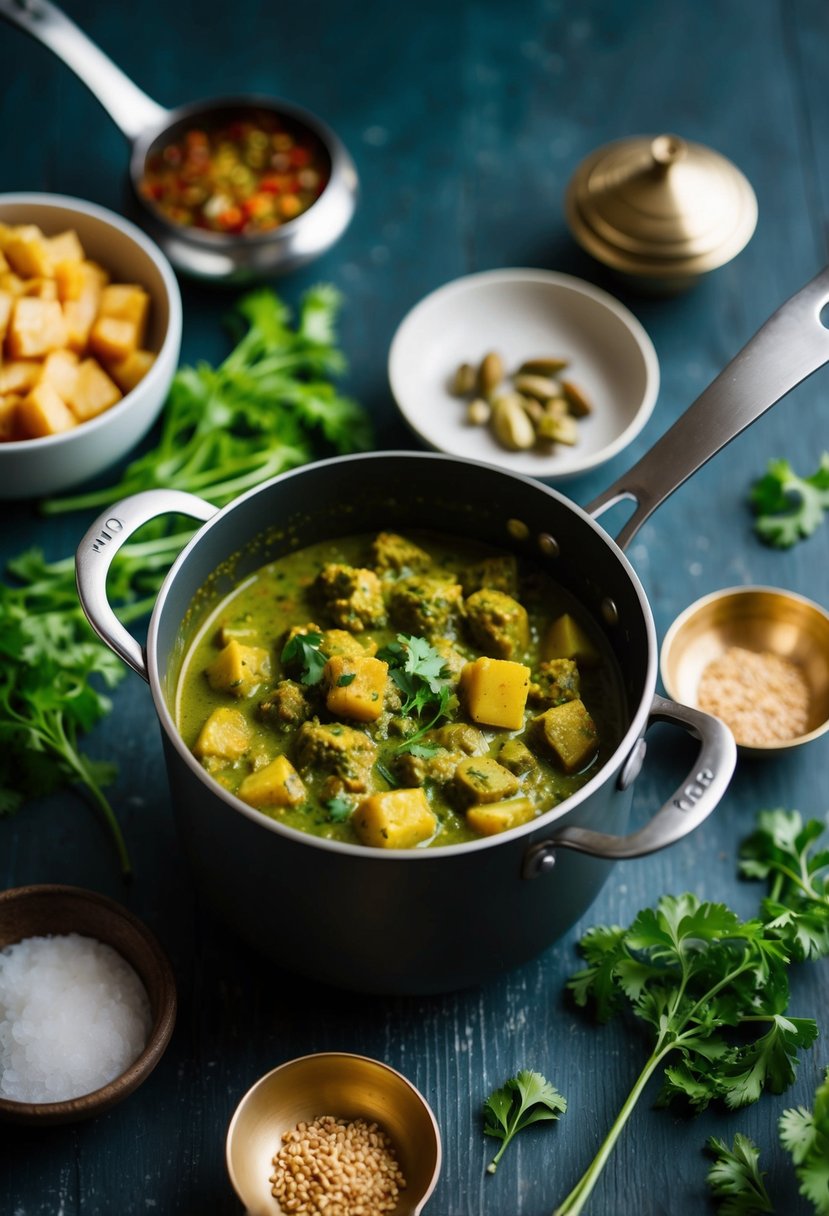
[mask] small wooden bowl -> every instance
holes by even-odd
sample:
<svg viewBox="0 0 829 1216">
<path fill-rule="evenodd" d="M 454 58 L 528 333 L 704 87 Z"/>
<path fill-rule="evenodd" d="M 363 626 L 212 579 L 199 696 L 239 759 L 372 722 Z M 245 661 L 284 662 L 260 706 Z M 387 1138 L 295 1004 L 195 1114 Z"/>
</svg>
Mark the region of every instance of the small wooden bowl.
<svg viewBox="0 0 829 1216">
<path fill-rule="evenodd" d="M 0 893 L 0 949 L 30 937 L 75 933 L 95 939 L 114 948 L 133 967 L 145 986 L 150 1002 L 152 1024 L 147 1043 L 139 1057 L 119 1076 L 101 1088 L 74 1099 L 48 1103 L 29 1103 L 0 1098 L 0 1119 L 11 1122 L 38 1125 L 65 1123 L 92 1117 L 112 1107 L 133 1092 L 149 1075 L 159 1061 L 170 1039 L 175 1021 L 177 1003 L 175 983 L 170 963 L 154 936 L 141 921 L 121 905 L 101 894 L 72 886 L 43 884 L 16 888 Z"/>
<path fill-rule="evenodd" d="M 706 596 L 689 606 L 671 625 L 662 644 L 660 662 L 662 680 L 669 697 L 696 708 L 699 680 L 707 665 L 733 646 L 757 652 L 769 652 L 799 665 L 809 688 L 810 704 L 807 731 L 793 738 L 758 745 L 737 744 L 741 756 L 758 757 L 784 753 L 816 739 L 829 729 L 829 613 L 819 605 L 793 592 L 765 586 L 749 586 L 726 589 Z"/>
<path fill-rule="evenodd" d="M 419 1091 L 401 1074 L 378 1060 L 347 1053 L 319 1053 L 288 1061 L 262 1077 L 242 1098 L 228 1127 L 225 1156 L 230 1179 L 249 1216 L 279 1216 L 284 1211 L 271 1192 L 272 1159 L 282 1144 L 282 1134 L 302 1122 L 326 1115 L 347 1119 L 361 1118 L 377 1122 L 390 1137 L 406 1183 L 392 1216 L 419 1216 L 436 1185 L 441 1165 L 441 1144 L 439 1130 L 433 1112 Z"/>
</svg>

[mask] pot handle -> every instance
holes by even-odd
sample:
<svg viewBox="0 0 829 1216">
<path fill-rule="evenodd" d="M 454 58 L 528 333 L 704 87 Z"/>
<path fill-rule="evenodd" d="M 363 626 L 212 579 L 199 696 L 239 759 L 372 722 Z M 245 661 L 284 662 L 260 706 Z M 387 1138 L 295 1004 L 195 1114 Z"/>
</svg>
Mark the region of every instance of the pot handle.
<svg viewBox="0 0 829 1216">
<path fill-rule="evenodd" d="M 783 304 L 675 423 L 638 462 L 585 508 L 594 518 L 623 500 L 635 501 L 636 509 L 616 539 L 623 550 L 650 514 L 707 461 L 809 375 L 829 360 L 829 330 L 820 317 L 829 300 L 829 267 Z"/>
<path fill-rule="evenodd" d="M 736 744 L 730 731 L 720 720 L 702 712 L 655 695 L 646 728 L 657 721 L 680 726 L 702 743 L 694 767 L 686 780 L 643 828 L 626 836 L 615 836 L 576 826 L 563 827 L 547 839 L 532 845 L 525 855 L 522 871 L 522 877 L 533 878 L 554 868 L 556 849 L 564 848 L 615 861 L 643 856 L 673 844 L 697 828 L 717 806 L 727 788 L 736 764 Z M 632 760 L 645 754 L 643 749 L 630 755 Z M 636 777 L 633 771 L 625 784 Z M 620 775 L 623 782 L 625 771 L 623 767 Z"/>
<path fill-rule="evenodd" d="M 81 540 L 76 553 L 76 585 L 81 605 L 95 633 L 108 646 L 142 678 L 148 680 L 144 649 L 118 619 L 108 600 L 106 586 L 108 573 L 115 555 L 132 534 L 152 519 L 167 514 L 180 514 L 206 522 L 217 512 L 217 508 L 197 496 L 177 490 L 154 489 L 138 493 L 116 503 L 96 519 Z"/>
</svg>

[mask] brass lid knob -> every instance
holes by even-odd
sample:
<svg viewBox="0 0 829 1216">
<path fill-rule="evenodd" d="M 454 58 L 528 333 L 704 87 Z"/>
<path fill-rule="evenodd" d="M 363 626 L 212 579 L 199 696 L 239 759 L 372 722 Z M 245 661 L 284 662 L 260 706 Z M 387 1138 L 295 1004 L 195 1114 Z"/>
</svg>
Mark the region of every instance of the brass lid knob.
<svg viewBox="0 0 829 1216">
<path fill-rule="evenodd" d="M 577 167 L 566 193 L 566 216 L 576 240 L 593 256 L 616 270 L 656 280 L 689 280 L 728 261 L 747 244 L 757 223 L 757 201 L 749 182 L 731 161 L 709 148 L 669 134 L 623 139 L 597 149 Z"/>
</svg>

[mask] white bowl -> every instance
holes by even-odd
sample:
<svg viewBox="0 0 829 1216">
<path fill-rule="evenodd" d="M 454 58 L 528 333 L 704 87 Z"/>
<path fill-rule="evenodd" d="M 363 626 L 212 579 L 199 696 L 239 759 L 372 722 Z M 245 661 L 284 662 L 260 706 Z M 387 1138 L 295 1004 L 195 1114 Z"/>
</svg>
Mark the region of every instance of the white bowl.
<svg viewBox="0 0 829 1216">
<path fill-rule="evenodd" d="M 17 193 L 0 195 L 0 224 L 36 224 L 48 236 L 74 228 L 88 257 L 104 266 L 115 281 L 140 283 L 150 294 L 151 302 L 147 345 L 157 356 L 152 368 L 137 386 L 110 409 L 75 428 L 52 436 L 0 443 L 0 499 L 38 498 L 68 489 L 100 473 L 131 450 L 149 430 L 163 406 L 179 357 L 182 323 L 181 298 L 176 278 L 165 256 L 138 228 L 109 210 L 86 201 L 58 195 Z"/>
<path fill-rule="evenodd" d="M 391 389 L 403 417 L 417 436 L 431 448 L 550 480 L 562 480 L 595 468 L 617 454 L 638 435 L 653 410 L 659 387 L 659 362 L 648 335 L 634 316 L 608 293 L 572 276 L 536 269 L 502 269 L 467 276 L 446 284 L 423 299 L 407 314 L 393 338 L 387 367 Z M 451 395 L 448 383 L 460 362 L 476 365 L 490 349 L 502 355 L 507 372 L 514 371 L 526 359 L 544 356 L 567 357 L 570 362 L 566 375 L 582 388 L 594 405 L 594 413 L 579 422 L 580 440 L 574 447 L 557 446 L 553 452 L 509 451 L 499 444 L 487 426 L 472 426 L 465 421 L 466 399 Z"/>
</svg>

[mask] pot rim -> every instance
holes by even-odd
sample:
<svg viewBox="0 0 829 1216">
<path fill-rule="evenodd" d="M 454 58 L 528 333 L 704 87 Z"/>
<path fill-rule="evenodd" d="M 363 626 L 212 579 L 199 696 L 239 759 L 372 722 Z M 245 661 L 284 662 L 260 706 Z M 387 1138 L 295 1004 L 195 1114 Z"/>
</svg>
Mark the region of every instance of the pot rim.
<svg viewBox="0 0 829 1216">
<path fill-rule="evenodd" d="M 146 644 L 147 676 L 159 722 L 179 757 L 211 794 L 252 822 L 277 835 L 333 853 L 379 861 L 451 859 L 455 857 L 495 847 L 550 829 L 582 804 L 617 773 L 644 731 L 656 687 L 658 652 L 655 624 L 645 590 L 624 552 L 591 515 L 559 491 L 526 475 L 466 458 L 435 453 L 390 449 L 334 457 L 312 462 L 284 472 L 237 497 L 202 524 L 171 566 L 158 594 L 149 624 Z M 250 806 L 213 780 L 184 743 L 170 712 L 159 676 L 159 629 L 167 597 L 179 572 L 196 546 L 204 543 L 213 527 L 250 499 L 269 490 L 273 486 L 323 468 L 393 458 L 482 468 L 545 495 L 569 509 L 603 541 L 630 581 L 640 606 L 648 641 L 648 658 L 641 699 L 621 740 L 609 758 L 587 784 L 556 807 L 523 825 L 479 840 L 430 848 L 400 849 L 372 849 L 365 846 L 322 838 L 290 827 Z M 222 553 L 216 564 L 228 556 Z"/>
</svg>

